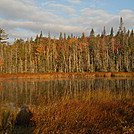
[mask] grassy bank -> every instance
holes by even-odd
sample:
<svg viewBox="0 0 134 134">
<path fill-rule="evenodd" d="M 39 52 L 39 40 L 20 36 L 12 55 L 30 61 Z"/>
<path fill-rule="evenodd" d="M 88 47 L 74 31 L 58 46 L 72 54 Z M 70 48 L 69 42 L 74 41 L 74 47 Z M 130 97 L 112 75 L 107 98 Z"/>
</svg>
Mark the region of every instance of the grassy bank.
<svg viewBox="0 0 134 134">
<path fill-rule="evenodd" d="M 53 107 L 48 107 L 44 108 L 42 114 L 39 114 L 39 116 L 35 116 L 35 120 L 37 121 L 37 128 L 33 131 L 37 134 L 46 134 L 50 133 L 71 134 L 94 134 L 99 133 L 97 134 L 123 133 L 127 133 L 131 134 L 134 133 L 134 129 L 133 110 L 132 106 L 134 106 L 132 102 L 118 102 L 118 103 L 114 101 L 103 101 L 99 102 L 100 101 L 85 102 L 73 101 L 75 100 L 71 101 L 70 101 L 53 105 Z"/>
<path fill-rule="evenodd" d="M 0 79 L 5 79 L 20 78 L 32 78 L 47 79 L 63 78 L 84 78 L 99 77 L 134 77 L 134 72 L 86 72 L 82 73 L 26 73 L 10 74 L 5 74 L 1 73 L 0 75 Z"/>
<path fill-rule="evenodd" d="M 29 106 L 34 115 L 32 119 L 36 122 L 36 127 L 24 130 L 25 129 L 20 129 L 17 134 L 25 133 L 42 134 L 127 134 L 133 134 L 134 132 L 134 100 L 133 95 L 131 92 L 125 91 L 117 93 L 116 94 L 111 92 L 107 90 L 100 90 L 98 91 L 86 92 L 82 94 L 75 96 L 73 99 L 69 96 L 63 97 L 60 101 L 47 103 L 44 102 L 43 98 L 39 98 L 39 106 Z M 11 114 L 10 112 L 9 116 L 7 111 L 6 113 L 8 114 L 1 114 L 1 119 L 3 120 L 1 124 L 1 132 L 3 131 L 8 132 L 14 134 L 13 131 L 13 123 L 15 119 L 15 117 L 17 113 Z M 3 122 L 6 125 L 2 125 Z M 4 126 L 4 127 L 2 131 L 2 126 Z"/>
</svg>

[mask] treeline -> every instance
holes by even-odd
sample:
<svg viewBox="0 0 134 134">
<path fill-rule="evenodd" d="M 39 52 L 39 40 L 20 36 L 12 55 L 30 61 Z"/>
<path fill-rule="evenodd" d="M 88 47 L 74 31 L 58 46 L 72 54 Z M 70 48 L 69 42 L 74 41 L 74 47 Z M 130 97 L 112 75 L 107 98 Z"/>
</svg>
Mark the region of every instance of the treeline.
<svg viewBox="0 0 134 134">
<path fill-rule="evenodd" d="M 130 72 L 134 71 L 134 34 L 133 30 L 126 31 L 122 26 L 122 21 L 118 31 L 114 36 L 113 29 L 111 27 L 111 32 L 108 36 L 105 31 L 105 26 L 103 33 L 100 35 L 94 36 L 94 30 L 92 29 L 88 38 L 83 32 L 81 37 L 75 37 L 72 35 L 66 37 L 66 34 L 60 33 L 59 39 L 51 39 L 50 33 L 47 37 L 43 37 L 42 32 L 37 36 L 35 40 L 31 39 L 30 41 L 25 41 L 21 39 L 17 39 L 12 45 L 7 45 L 1 41 L 0 44 L 0 73 L 22 73 L 26 72 L 31 73 L 56 72 Z"/>
</svg>

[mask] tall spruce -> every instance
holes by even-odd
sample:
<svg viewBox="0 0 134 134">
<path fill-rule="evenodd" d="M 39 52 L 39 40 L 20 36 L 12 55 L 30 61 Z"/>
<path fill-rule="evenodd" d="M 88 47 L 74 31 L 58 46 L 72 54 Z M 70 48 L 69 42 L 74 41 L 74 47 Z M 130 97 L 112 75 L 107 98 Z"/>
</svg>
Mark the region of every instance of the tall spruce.
<svg viewBox="0 0 134 134">
<path fill-rule="evenodd" d="M 0 28 L 0 42 L 3 43 L 8 39 L 8 34 L 6 34 L 5 30 Z"/>
<path fill-rule="evenodd" d="M 119 31 L 120 34 L 123 34 L 123 18 L 121 16 L 120 20 Z"/>
<path fill-rule="evenodd" d="M 95 34 L 93 27 L 90 33 L 90 37 L 94 37 L 95 35 Z"/>
<path fill-rule="evenodd" d="M 110 33 L 111 37 L 112 36 L 114 35 L 114 31 L 112 26 Z"/>
</svg>

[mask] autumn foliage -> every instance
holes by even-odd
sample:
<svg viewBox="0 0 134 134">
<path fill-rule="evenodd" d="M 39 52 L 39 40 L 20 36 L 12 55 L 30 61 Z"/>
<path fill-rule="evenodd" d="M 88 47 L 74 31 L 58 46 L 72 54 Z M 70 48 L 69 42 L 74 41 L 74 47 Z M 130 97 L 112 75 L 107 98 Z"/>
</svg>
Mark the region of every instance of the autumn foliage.
<svg viewBox="0 0 134 134">
<path fill-rule="evenodd" d="M 133 61 L 134 53 L 134 34 L 133 30 L 124 31 L 121 24 L 118 31 L 114 36 L 113 29 L 109 35 L 104 32 L 100 35 L 94 36 L 94 30 L 91 31 L 90 36 L 86 36 L 83 32 L 81 37 L 76 37 L 72 34 L 67 37 L 65 33 L 64 36 L 60 33 L 59 39 L 52 39 L 50 33 L 47 37 L 43 37 L 42 32 L 33 40 L 33 39 L 25 41 L 21 39 L 17 39 L 12 45 L 6 45 L 0 42 L 0 67 L 1 65 L 0 72 L 3 73 L 45 73 L 62 72 L 66 73 L 71 72 L 134 72 L 134 65 Z"/>
</svg>

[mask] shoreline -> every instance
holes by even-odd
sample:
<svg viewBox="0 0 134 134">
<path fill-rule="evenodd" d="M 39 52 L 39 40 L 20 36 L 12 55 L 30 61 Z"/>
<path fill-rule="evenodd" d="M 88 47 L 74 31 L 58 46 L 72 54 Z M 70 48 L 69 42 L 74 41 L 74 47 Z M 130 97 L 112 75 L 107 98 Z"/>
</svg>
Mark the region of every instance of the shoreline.
<svg viewBox="0 0 134 134">
<path fill-rule="evenodd" d="M 70 73 L 19 73 L 15 74 L 1 73 L 0 75 L 0 79 L 12 79 L 27 78 L 31 79 L 35 78 L 40 79 L 50 79 L 65 78 L 99 78 L 97 77 L 106 78 L 122 77 L 134 77 L 134 72 L 78 72 L 80 73 L 74 72 L 74 73 L 72 72 Z"/>
</svg>

